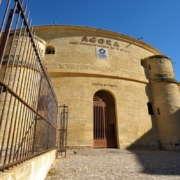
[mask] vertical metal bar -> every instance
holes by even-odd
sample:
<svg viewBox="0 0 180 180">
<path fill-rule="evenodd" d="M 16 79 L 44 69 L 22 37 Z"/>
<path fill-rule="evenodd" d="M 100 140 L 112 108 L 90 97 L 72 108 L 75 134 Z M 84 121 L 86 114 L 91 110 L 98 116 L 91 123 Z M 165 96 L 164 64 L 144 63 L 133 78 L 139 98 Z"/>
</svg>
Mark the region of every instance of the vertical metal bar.
<svg viewBox="0 0 180 180">
<path fill-rule="evenodd" d="M 13 36 L 11 39 L 10 46 L 8 46 L 9 56 L 3 79 L 8 82 L 0 88 L 1 93 L 5 87 L 6 92 L 3 96 L 3 103 L 0 124 L 3 119 L 3 139 L 1 143 L 1 149 L 0 156 L 1 160 L 3 151 L 5 149 L 4 165 L 10 163 L 15 160 L 18 161 L 27 157 L 35 151 L 37 124 L 37 116 L 41 116 L 44 129 L 42 129 L 47 136 L 42 137 L 42 142 L 46 142 L 46 148 L 54 147 L 56 142 L 56 130 L 49 125 L 48 122 L 57 127 L 57 100 L 45 70 L 41 61 L 40 46 L 36 37 L 32 37 L 31 29 L 28 25 L 29 13 L 27 19 L 27 21 L 21 6 L 20 0 L 15 0 L 15 7 L 11 12 L 12 17 L 9 18 L 6 26 L 7 28 L 4 34 L 7 38 L 2 41 L 0 46 L 4 46 L 1 55 L 1 60 L 3 60 L 3 58 L 7 44 L 11 26 L 14 18 L 14 13 L 19 13 L 17 19 Z M 62 116 L 62 120 L 60 123 L 63 129 L 60 133 L 61 140 L 60 141 L 60 145 L 66 157 L 67 139 L 67 133 L 66 124 L 68 120 L 68 110 L 64 104 Z M 1 28 L 4 26 L 5 21 L 9 7 L 7 7 Z M 20 15 L 22 19 L 22 22 L 19 30 L 17 31 Z M 40 81 L 38 73 L 42 73 L 43 77 L 41 83 Z M 11 54 L 14 55 L 12 65 L 9 65 L 11 60 Z M 8 104 L 9 102 L 9 110 L 5 111 Z M 2 33 L 2 28 L 0 31 L 0 38 Z M 20 55 L 17 60 L 16 55 Z M 2 67 L 2 62 L 0 60 L 0 64 Z M 10 81 L 14 75 L 13 81 Z M 38 115 L 38 110 L 39 112 L 42 115 Z M 11 1 L 9 0 L 9 6 Z M 40 112 L 38 109 L 40 106 Z M 18 12 L 16 9 L 17 6 Z M 24 23 L 24 30 L 23 28 Z"/>
<path fill-rule="evenodd" d="M 4 55 L 7 44 L 9 37 L 8 39 L 10 31 L 10 30 L 14 16 L 17 5 L 17 2 L 16 2 L 13 10 L 10 11 L 10 12 L 6 26 L 5 32 L 4 32 L 2 40 L 0 46 L 0 68 L 1 68 Z"/>
<path fill-rule="evenodd" d="M 62 108 L 62 149 L 63 153 L 65 149 L 65 129 L 64 125 L 65 117 L 65 105 L 63 105 Z"/>
<path fill-rule="evenodd" d="M 19 140 L 18 142 L 19 138 L 20 140 L 20 136 L 21 132 L 20 134 L 21 130 L 20 132 L 22 125 L 22 121 L 20 121 L 21 119 L 21 113 L 17 113 L 19 112 L 19 110 L 20 106 L 22 109 L 22 102 L 21 104 L 18 100 L 17 107 L 18 109 L 17 109 L 15 117 L 17 120 L 17 116 L 19 120 L 18 121 L 18 125 L 17 126 L 18 128 L 16 132 L 15 141 L 14 153 L 12 154 L 14 154 L 13 157 L 13 162 L 15 160 L 16 154 L 16 145 L 18 149 Z M 19 116 L 17 115 L 19 114 Z"/>
<path fill-rule="evenodd" d="M 28 126 L 30 119 L 29 121 L 30 111 L 25 105 L 25 111 L 22 113 L 24 113 L 24 117 L 23 120 L 25 121 L 23 131 L 23 135 L 21 141 L 21 148 L 20 155 L 20 159 L 25 157 L 26 148 L 27 142 L 27 138 L 26 133 L 28 130 Z"/>
<path fill-rule="evenodd" d="M 67 110 L 66 111 L 67 114 L 65 115 L 67 116 L 66 119 L 66 135 L 65 148 L 65 157 L 66 157 L 67 143 L 67 134 L 68 130 L 67 132 L 68 126 L 68 106 L 66 106 Z"/>
<path fill-rule="evenodd" d="M 25 116 L 26 117 L 26 121 L 23 135 L 24 135 L 22 139 L 22 144 L 21 148 L 22 146 L 20 153 L 20 158 L 22 157 L 26 157 L 27 152 L 28 148 L 28 142 L 29 132 L 31 129 L 31 127 L 33 123 L 31 120 L 33 119 L 31 117 L 33 116 L 33 112 L 27 107 L 26 108 L 26 112 L 27 112 Z"/>
<path fill-rule="evenodd" d="M 10 6 L 11 0 L 8 0 L 7 6 L 6 7 L 6 11 L 5 11 L 3 19 L 0 30 L 0 39 L 2 34 L 2 33 L 6 19 L 8 12 Z M 1 59 L 1 58 L 0 57 L 0 59 Z"/>
<path fill-rule="evenodd" d="M 35 149 L 35 145 L 36 141 L 35 142 L 36 138 L 36 134 L 37 120 L 38 118 L 36 114 L 35 120 L 34 133 L 33 141 L 33 145 L 32 150 L 34 154 Z M 38 101 L 39 102 L 39 101 L 40 99 L 40 94 L 42 82 L 42 76 L 41 76 L 39 90 L 38 97 Z M 37 103 L 39 104 L 37 106 L 37 113 L 39 111 L 40 107 L 40 103 Z"/>
<path fill-rule="evenodd" d="M 49 122 L 50 121 L 48 116 L 49 112 L 48 102 L 49 98 L 49 93 L 48 88 L 47 89 L 46 87 L 47 93 L 46 97 L 47 95 L 46 100 L 46 111 L 47 113 L 46 118 Z M 47 124 L 47 129 L 48 133 L 47 140 L 47 149 L 48 149 L 50 145 L 49 144 L 50 139 L 49 141 L 50 129 L 49 124 Z"/>
<path fill-rule="evenodd" d="M 10 98 L 9 107 L 14 107 L 13 108 L 13 110 L 11 118 L 9 131 L 8 136 L 7 145 L 5 146 L 9 147 L 10 139 L 11 139 L 12 143 L 13 141 L 12 138 L 9 137 L 11 137 L 11 132 L 15 130 L 13 130 L 11 129 L 16 127 L 14 126 L 12 126 L 14 118 L 13 114 L 14 114 L 15 107 L 13 106 L 15 105 L 14 102 L 12 106 L 11 105 L 13 96 L 11 95 L 10 94 Z M 14 42 L 14 37 L 15 37 L 17 30 L 17 28 L 19 21 L 20 14 L 17 19 L 16 24 L 14 35 L 13 40 Z M 15 60 L 15 58 L 13 59 L 13 63 L 10 73 L 8 83 L 8 85 L 12 74 L 12 73 Z M 11 154 L 12 150 L 11 152 L 12 148 L 12 144 L 11 143 L 10 150 L 9 161 L 10 163 Z M 9 118 L 10 112 L 9 114 L 10 108 L 8 108 L 7 119 Z M 13 90 L 15 82 L 15 81 L 13 81 L 12 88 Z M 6 150 L 5 157 L 5 162 L 7 157 L 7 152 Z M 11 47 L 10 53 L 11 55 L 12 45 Z M 16 122 L 15 120 L 15 124 L 16 126 Z M 14 101 L 15 103 L 15 100 Z"/>
<path fill-rule="evenodd" d="M 5 33 L 3 37 L 2 42 L 0 45 L 0 67 L 1 69 L 2 59 L 3 58 L 6 47 L 6 46 L 8 39 L 9 33 L 13 18 L 15 11 L 16 10 L 11 10 L 8 21 L 8 24 L 7 22 Z M 6 102 L 7 98 L 7 92 L 6 92 L 4 104 L 2 110 L 2 112 L 0 120 L 0 126 L 1 124 L 3 119 L 5 106 L 7 101 Z M 8 62 L 6 66 L 6 69 L 4 74 L 6 73 L 8 64 L 9 64 L 9 59 Z M 3 87 L 2 89 L 1 87 L 1 95 L 2 93 Z M 0 160 L 1 158 L 1 152 L 0 154 Z M 16 8 L 16 5 L 15 6 Z"/>
<path fill-rule="evenodd" d="M 97 132 L 96 128 L 97 130 L 96 119 L 97 113 L 96 109 L 97 109 L 95 105 L 94 106 L 94 110 L 95 114 L 94 112 L 95 116 L 94 123 L 95 127 L 94 131 L 95 129 L 95 140 L 97 138 L 97 134 L 96 130 Z"/>
<path fill-rule="evenodd" d="M 102 106 L 100 106 L 100 114 L 101 128 L 101 139 L 104 139 L 104 130 L 103 125 L 104 121 L 103 123 L 103 117 Z"/>
<path fill-rule="evenodd" d="M 19 32 L 17 44 L 15 49 L 13 61 L 13 67 L 14 65 L 16 56 L 19 42 L 20 39 L 20 35 L 22 31 L 23 20 L 21 23 L 21 28 L 20 26 Z M 17 73 L 19 61 L 19 57 L 17 60 L 16 68 L 15 72 L 14 79 L 12 87 L 12 91 L 13 90 L 16 92 L 14 89 L 14 86 L 16 82 L 15 80 L 16 80 Z M 20 17 L 21 12 L 19 12 L 18 15 L 18 22 Z M 17 25 L 16 28 L 14 35 L 15 36 L 17 28 Z"/>
<path fill-rule="evenodd" d="M 97 127 L 98 129 L 97 124 L 97 106 L 95 106 L 95 124 L 96 130 L 95 128 L 96 136 L 96 140 L 98 136 L 97 131 Z"/>
<path fill-rule="evenodd" d="M 23 111 L 21 111 L 22 113 L 21 112 L 22 116 L 22 123 L 21 121 L 22 125 L 22 129 L 21 127 L 22 130 L 20 131 L 20 135 L 18 143 L 17 156 L 17 160 L 21 158 L 22 156 L 22 151 L 23 147 L 24 143 L 23 145 L 24 141 L 24 135 L 26 124 L 27 118 L 26 117 L 27 113 L 27 109 L 25 105 L 23 105 Z"/>
<path fill-rule="evenodd" d="M 99 135 L 99 139 L 103 139 L 101 137 L 102 133 L 102 129 L 101 125 L 102 127 L 101 120 L 101 110 L 99 104 L 98 107 L 98 117 L 99 127 L 98 131 Z"/>
<path fill-rule="evenodd" d="M 20 81 L 22 66 L 22 65 L 24 61 L 23 56 L 22 57 L 22 58 L 19 57 L 21 56 L 19 56 L 16 68 L 16 72 L 17 72 L 15 76 L 15 80 L 17 75 L 17 84 L 15 92 L 18 94 L 19 94 L 18 92 L 19 88 L 18 90 L 19 85 L 18 87 Z M 22 36 L 19 50 L 19 54 L 21 55 L 21 53 L 23 46 L 25 36 L 26 32 L 26 28 L 24 28 L 23 38 Z M 18 43 L 20 40 L 20 38 L 22 33 L 20 32 L 22 32 L 22 28 L 24 23 L 24 19 L 22 19 L 21 29 L 20 30 L 18 38 Z M 26 5 L 25 12 L 23 13 L 26 13 L 27 7 Z M 18 74 L 17 70 L 20 69 L 19 73 Z M 21 66 L 19 68 L 19 64 L 21 63 Z M 20 13 L 22 13 L 21 11 Z M 21 62 L 20 61 L 21 59 Z"/>
<path fill-rule="evenodd" d="M 16 69 L 15 78 L 14 76 L 15 80 L 18 79 L 17 83 L 18 81 L 19 83 L 20 74 L 20 72 L 18 78 L 16 78 L 18 73 L 18 68 L 19 70 L 18 65 L 19 67 L 20 58 L 18 58 L 17 65 L 16 64 Z M 26 30 L 24 29 L 23 37 L 21 41 L 20 46 L 19 52 L 21 52 L 22 47 L 23 45 L 25 33 Z M 19 45 L 19 41 L 22 33 L 21 34 L 22 31 L 23 21 L 22 19 L 21 27 L 19 31 L 18 42 Z M 16 112 L 15 119 L 17 119 L 17 115 L 19 110 L 19 100 L 17 106 L 18 108 Z M 15 143 L 16 145 L 18 134 L 18 130 L 16 133 L 16 138 Z M 18 82 L 16 88 L 15 92 L 18 93 L 17 90 L 18 92 L 18 86 L 19 88 L 18 84 Z M 25 12 L 26 12 L 27 7 L 26 5 Z M 18 122 L 18 128 L 19 126 L 19 120 Z M 15 52 L 15 54 L 17 50 L 16 48 Z M 22 64 L 21 65 L 22 67 Z M 20 71 L 21 73 L 21 70 Z"/>
<path fill-rule="evenodd" d="M 101 106 L 101 132 L 102 134 L 101 139 L 105 140 L 104 139 L 104 123 L 103 119 L 104 121 L 103 116 L 103 106 Z"/>
<path fill-rule="evenodd" d="M 63 131 L 63 123 L 62 125 L 63 121 L 63 105 L 61 108 L 61 157 L 62 155 L 64 142 L 63 141 L 64 132 Z"/>
<path fill-rule="evenodd" d="M 93 139 L 95 139 L 95 110 L 94 101 L 93 104 Z"/>
<path fill-rule="evenodd" d="M 33 119 L 34 115 L 34 111 L 33 113 L 29 108 L 29 116 L 30 114 L 28 129 L 26 133 L 27 135 L 27 141 L 25 155 L 26 158 L 32 149 L 31 150 L 32 145 L 31 147 L 31 141 L 32 137 L 31 137 L 33 133 L 34 132 L 32 132 L 34 128 L 33 127 L 35 122 L 34 121 L 34 117 Z"/>
<path fill-rule="evenodd" d="M 23 155 L 24 153 L 24 157 L 27 157 L 29 150 L 30 142 L 31 134 L 31 130 L 34 123 L 34 118 L 33 120 L 34 113 L 28 108 L 27 107 L 28 113 L 28 115 L 26 129 L 24 137 L 25 136 L 24 150 Z"/>
<path fill-rule="evenodd" d="M 104 139 L 104 125 L 103 112 L 103 106 L 101 106 L 101 116 L 102 130 L 102 139 Z"/>
<path fill-rule="evenodd" d="M 24 74 L 23 72 L 24 76 L 24 90 L 26 90 L 22 92 L 23 96 L 23 98 L 28 104 L 30 97 L 31 99 L 31 93 L 30 93 L 32 89 L 32 88 L 27 91 L 28 87 L 32 87 L 28 85 L 30 84 L 29 83 L 33 82 L 31 81 L 31 77 L 33 73 L 33 70 L 32 73 L 30 73 L 31 71 L 30 67 L 29 67 L 32 61 L 31 57 L 30 59 L 32 50 L 33 49 L 31 45 L 31 38 L 29 36 L 29 32 L 28 34 L 28 38 L 27 36 L 29 43 L 28 41 L 28 46 L 26 52 L 26 58 L 25 56 L 26 62 L 23 70 Z"/>
<path fill-rule="evenodd" d="M 45 116 L 44 116 L 47 120 L 48 118 L 48 109 L 47 105 L 48 101 L 47 103 L 48 97 L 47 99 L 48 95 L 48 90 L 45 86 L 45 96 L 44 100 L 45 102 L 44 103 L 45 109 L 44 113 L 45 111 Z M 46 139 L 47 137 L 46 141 L 47 145 L 46 143 L 46 147 L 48 150 L 49 143 L 48 139 L 49 133 L 49 126 L 48 123 L 46 127 L 47 133 Z"/>
<path fill-rule="evenodd" d="M 96 118 L 97 122 L 97 139 L 99 139 L 99 133 L 100 129 L 99 124 L 99 106 L 97 106 L 97 120 Z"/>
<path fill-rule="evenodd" d="M 104 123 L 104 119 L 103 115 L 104 117 L 103 110 L 104 107 L 102 105 L 101 109 L 102 117 L 102 124 L 103 134 L 102 138 L 103 136 L 103 140 L 105 137 L 105 135 L 104 130 L 105 132 Z"/>
<path fill-rule="evenodd" d="M 106 123 L 105 114 L 105 110 L 106 106 L 104 106 L 103 109 L 104 112 L 103 113 L 104 118 L 103 116 L 104 122 L 104 135 L 105 143 L 105 147 L 107 147 L 107 144 L 106 137 L 107 139 L 106 135 L 106 131 L 107 131 L 106 127 Z"/>
<path fill-rule="evenodd" d="M 16 6 L 17 6 L 17 2 L 14 7 L 14 10 L 11 11 L 9 17 L 8 24 L 7 22 L 5 33 L 3 37 L 2 42 L 0 45 L 0 64 L 2 64 L 2 58 L 3 58 L 7 43 L 10 29 L 14 15 Z M 3 136 L 1 147 L 0 155 L 0 159 L 1 161 L 3 149 L 4 145 L 6 132 L 8 121 L 9 120 L 6 120 L 5 127 L 4 131 Z M 5 99 L 2 110 L 1 118 L 0 127 L 4 116 L 4 114 L 5 108 L 7 100 L 8 91 L 6 91 Z M 6 154 L 5 159 L 7 156 Z M 4 38 L 6 37 L 7 39 Z M 7 151 L 7 148 L 6 149 Z"/>
<path fill-rule="evenodd" d="M 30 56 L 31 58 L 31 50 L 33 49 L 32 46 L 29 47 L 31 48 L 28 47 L 27 56 L 28 61 L 27 61 L 27 68 L 26 78 L 25 82 L 27 82 L 26 85 L 27 89 L 29 87 L 31 87 L 31 90 L 29 91 L 25 91 L 27 92 L 22 94 L 25 94 L 24 98 L 28 104 L 28 101 L 30 105 L 30 102 L 33 102 L 33 94 L 34 94 L 32 90 L 33 89 L 32 84 L 34 81 L 35 71 L 33 70 L 31 70 L 31 67 L 29 67 L 28 66 L 30 66 L 31 66 L 32 63 L 32 66 L 32 69 L 33 68 L 36 62 L 37 61 L 33 61 L 34 58 L 31 59 Z M 26 145 L 24 145 L 25 149 L 23 152 L 23 155 L 25 151 L 25 156 L 28 154 L 26 153 L 30 147 L 29 140 L 29 139 L 31 135 L 30 135 L 32 130 L 30 128 L 30 131 L 28 135 L 27 134 L 27 138 L 28 140 Z M 33 119 L 34 121 L 33 114 L 35 113 L 29 112 L 29 113 L 33 115 L 31 116 L 30 117 L 30 121 L 29 119 L 30 124 L 28 124 L 29 127 L 33 126 L 34 123 L 32 122 L 31 124 L 31 119 Z M 30 38 L 29 36 L 29 45 L 31 45 L 31 36 Z M 35 53 L 34 56 L 36 57 Z M 28 50 L 30 49 L 30 51 Z"/>
<path fill-rule="evenodd" d="M 17 120 L 19 120 L 17 117 L 16 119 L 19 107 L 18 104 L 19 106 L 19 100 L 16 104 L 16 100 L 18 99 L 15 99 L 14 104 L 13 106 L 17 105 L 16 115 L 14 116 L 14 108 L 13 111 L 13 116 L 15 117 L 15 123 L 12 137 L 14 137 L 12 140 L 12 146 L 10 152 L 11 152 L 9 158 L 9 163 L 11 160 L 12 147 L 14 146 L 14 150 L 16 147 L 16 143 L 15 136 L 17 140 L 18 133 L 18 129 L 16 133 L 15 131 Z M 15 50 L 15 54 L 17 53 L 17 49 L 19 42 L 22 31 L 23 20 L 22 20 L 19 32 L 17 45 Z M 17 73 L 19 62 L 19 58 L 18 58 L 16 67 L 14 79 L 15 79 L 13 83 L 13 85 L 12 89 L 14 90 L 15 81 L 16 79 Z M 18 87 L 17 85 L 15 92 L 17 92 Z M 22 41 L 20 44 L 20 47 L 22 47 Z M 20 17 L 20 13 L 21 13 L 20 11 L 19 15 Z M 14 58 L 15 60 L 15 55 Z M 15 141 L 15 145 L 14 143 Z"/>
<path fill-rule="evenodd" d="M 59 149 L 62 157 L 63 145 L 63 132 L 62 128 L 63 114 L 63 106 L 60 106 L 60 123 L 59 121 L 60 125 L 60 146 Z"/>
<path fill-rule="evenodd" d="M 25 65 L 26 67 L 27 60 L 26 62 L 25 55 L 26 55 L 25 50 L 26 50 L 28 37 L 27 37 L 25 39 L 25 46 L 23 47 L 23 45 L 24 42 L 22 40 L 22 44 L 21 48 L 24 47 L 23 52 L 22 60 L 20 68 L 18 80 L 17 87 L 20 87 L 20 85 L 23 86 L 24 78 L 24 76 L 22 75 L 24 71 L 25 68 L 23 68 L 23 64 L 23 63 L 25 59 Z M 22 113 L 22 117 L 26 114 L 27 110 L 25 108 L 25 112 L 24 110 L 25 106 L 22 106 L 24 107 L 20 109 L 20 117 Z M 24 94 L 23 95 L 22 91 L 25 92 L 22 89 L 24 88 L 20 88 L 19 95 L 19 96 L 23 96 Z M 27 27 L 24 28 L 24 34 L 23 39 L 24 41 L 24 37 L 25 35 L 27 36 L 26 31 L 26 29 Z M 22 135 L 23 138 L 23 134 L 21 130 L 20 133 L 20 134 L 19 141 L 20 141 Z M 22 123 L 23 131 L 24 133 L 24 123 Z M 22 151 L 22 146 L 20 147 L 19 145 L 18 150 L 19 153 L 19 147 Z M 27 21 L 29 18 L 29 12 L 28 14 Z M 17 159 L 19 156 L 19 154 L 17 154 Z M 23 21 L 24 23 L 24 18 Z M 20 79 L 21 77 L 21 81 Z M 19 144 L 21 144 L 20 142 Z M 22 70 L 23 69 L 23 72 Z M 21 154 L 21 151 L 20 152 Z"/>
<path fill-rule="evenodd" d="M 23 48 L 23 52 L 22 61 L 21 63 L 19 75 L 19 79 L 21 78 L 20 82 L 19 80 L 17 85 L 18 86 L 20 85 L 24 87 L 23 84 L 25 76 L 24 75 L 25 68 L 27 64 L 26 55 L 27 57 L 26 49 L 28 45 L 28 35 L 27 37 L 28 33 L 26 31 L 27 26 L 26 28 L 25 26 L 25 36 L 26 36 L 25 40 L 25 44 Z M 22 95 L 22 98 L 24 94 L 22 93 L 24 92 L 23 89 L 25 88 L 20 88 L 19 94 L 20 98 Z M 27 19 L 29 18 L 29 12 L 28 14 L 28 18 Z M 24 64 L 24 69 L 23 66 L 23 62 Z M 25 60 L 25 64 L 24 62 Z"/>
<path fill-rule="evenodd" d="M 99 106 L 97 106 L 97 139 L 100 139 L 100 113 Z"/>
<path fill-rule="evenodd" d="M 97 123 L 96 121 L 97 125 L 97 140 L 99 137 L 99 106 L 97 106 Z"/>
<path fill-rule="evenodd" d="M 97 127 L 98 129 L 97 124 L 97 114 L 98 116 L 97 111 L 97 106 L 95 106 L 95 123 L 96 127 L 95 125 L 96 129 L 95 128 L 96 136 L 96 140 L 98 136 L 97 131 Z"/>
<path fill-rule="evenodd" d="M 27 79 L 28 73 L 28 66 L 29 60 L 28 58 L 30 46 L 31 43 L 29 39 L 29 32 L 27 32 L 26 42 L 27 42 L 24 48 L 24 53 L 25 63 L 22 69 L 23 69 L 23 74 L 22 72 L 23 76 L 21 82 L 21 86 L 22 84 L 23 88 L 21 88 L 20 95 L 22 98 L 23 99 L 27 102 L 25 98 L 26 96 L 28 84 L 27 85 L 28 81 Z"/>
<path fill-rule="evenodd" d="M 58 131 L 57 133 L 58 127 L 57 121 L 56 124 L 55 124 L 57 128 L 56 127 L 55 131 L 54 144 L 58 146 L 57 147 L 59 146 L 56 144 L 56 139 L 57 135 Z M 55 115 L 56 120 L 58 117 L 58 110 L 56 108 Z M 53 107 L 53 109 L 54 109 L 54 108 Z"/>
<path fill-rule="evenodd" d="M 35 96 L 36 92 L 38 92 L 38 88 L 35 86 L 34 80 L 37 81 L 37 73 L 35 69 L 34 68 L 34 73 L 32 73 L 32 75 L 33 81 L 32 79 L 33 84 L 31 84 L 32 88 L 30 89 L 32 89 L 31 94 L 33 96 Z M 33 68 L 39 67 L 37 65 L 38 61 L 36 56 L 35 62 L 34 60 L 34 63 L 32 63 Z M 36 39 L 35 44 L 37 48 L 37 46 L 38 42 Z M 35 40 L 36 38 L 34 34 Z M 33 85 L 34 83 L 34 87 Z M 35 89 L 37 88 L 37 90 Z M 37 70 L 38 72 L 38 69 Z"/>
<path fill-rule="evenodd" d="M 102 108 L 103 107 L 99 106 L 99 110 L 100 118 L 99 117 L 100 124 L 100 138 L 103 139 L 103 128 L 102 115 Z"/>
<path fill-rule="evenodd" d="M 95 112 L 96 108 L 95 104 L 94 103 L 94 136 L 95 134 L 94 138 L 96 138 L 96 120 L 95 122 L 96 116 L 96 110 Z"/>
<path fill-rule="evenodd" d="M 100 110 L 100 106 L 98 104 L 98 120 L 99 128 L 98 129 L 99 137 L 98 137 L 100 140 L 101 136 L 101 118 L 100 120 L 101 116 L 100 112 L 101 114 Z"/>
<path fill-rule="evenodd" d="M 99 106 L 97 106 L 97 140 L 99 137 Z"/>
<path fill-rule="evenodd" d="M 28 85 L 29 83 L 29 87 L 31 87 L 28 93 L 27 92 L 27 97 L 32 97 L 28 99 L 27 98 L 27 102 L 30 104 L 33 104 L 31 103 L 35 100 L 37 101 L 37 99 L 35 99 L 35 95 L 37 90 L 38 92 L 38 86 L 35 85 L 35 84 L 37 80 L 37 68 L 36 70 L 37 64 L 36 55 L 35 55 L 33 46 L 31 46 L 31 48 L 33 52 L 34 56 L 33 56 L 31 61 L 30 62 L 29 67 L 30 65 L 29 69 L 30 73 L 29 71 L 28 81 L 29 79 Z M 38 95 L 37 93 L 36 98 L 37 98 L 37 94 Z M 33 31 L 33 28 L 32 29 Z"/>
</svg>

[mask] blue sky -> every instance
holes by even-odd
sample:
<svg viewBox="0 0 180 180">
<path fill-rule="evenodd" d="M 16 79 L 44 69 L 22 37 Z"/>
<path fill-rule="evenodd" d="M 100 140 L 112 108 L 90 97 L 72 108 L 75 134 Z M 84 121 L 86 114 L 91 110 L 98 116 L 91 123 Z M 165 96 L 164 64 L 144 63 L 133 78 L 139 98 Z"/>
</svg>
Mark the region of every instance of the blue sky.
<svg viewBox="0 0 180 180">
<path fill-rule="evenodd" d="M 57 24 L 76 25 L 94 27 L 113 31 L 131 36 L 135 38 L 143 37 L 142 41 L 143 41 L 153 46 L 172 59 L 173 64 L 175 71 L 176 78 L 180 81 L 180 71 L 179 73 L 180 65 L 180 0 L 25 0 L 25 3 L 28 4 L 28 9 L 30 10 L 34 25 L 46 25 L 53 24 L 55 20 Z M 0 6 L 0 17 L 2 17 L 2 13 L 7 0 L 2 0 L 2 4 Z"/>
</svg>

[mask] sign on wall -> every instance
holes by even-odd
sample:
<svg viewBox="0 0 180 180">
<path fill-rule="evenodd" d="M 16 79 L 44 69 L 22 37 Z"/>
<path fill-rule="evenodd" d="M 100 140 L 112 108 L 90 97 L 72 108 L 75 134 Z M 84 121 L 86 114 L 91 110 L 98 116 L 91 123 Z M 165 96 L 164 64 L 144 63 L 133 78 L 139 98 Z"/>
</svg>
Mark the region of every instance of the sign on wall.
<svg viewBox="0 0 180 180">
<path fill-rule="evenodd" d="M 107 59 L 108 57 L 108 49 L 107 48 L 97 47 L 96 48 L 96 54 L 97 58 L 102 58 Z"/>
</svg>

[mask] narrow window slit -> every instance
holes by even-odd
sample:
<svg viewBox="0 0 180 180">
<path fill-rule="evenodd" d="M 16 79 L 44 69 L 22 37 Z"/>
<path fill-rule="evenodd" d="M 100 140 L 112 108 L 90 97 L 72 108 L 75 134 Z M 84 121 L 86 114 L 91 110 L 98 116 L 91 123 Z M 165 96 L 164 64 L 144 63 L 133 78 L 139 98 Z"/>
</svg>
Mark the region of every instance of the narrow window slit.
<svg viewBox="0 0 180 180">
<path fill-rule="evenodd" d="M 157 110 L 158 115 L 160 115 L 160 109 L 158 107 Z"/>
<path fill-rule="evenodd" d="M 149 102 L 147 103 L 148 111 L 149 116 L 150 115 L 154 115 L 152 105 L 153 104 Z"/>
</svg>

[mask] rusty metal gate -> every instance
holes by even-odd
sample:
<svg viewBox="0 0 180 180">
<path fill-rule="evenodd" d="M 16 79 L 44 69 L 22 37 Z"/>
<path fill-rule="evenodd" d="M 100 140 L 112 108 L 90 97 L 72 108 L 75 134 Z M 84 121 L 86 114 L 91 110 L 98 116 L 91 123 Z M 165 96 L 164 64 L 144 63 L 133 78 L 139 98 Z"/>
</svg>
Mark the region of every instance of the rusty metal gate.
<svg viewBox="0 0 180 180">
<path fill-rule="evenodd" d="M 103 103 L 103 100 L 96 96 L 95 96 L 93 100 L 94 118 L 93 117 L 94 121 L 94 146 L 95 148 L 102 147 L 106 147 L 107 136 L 106 133 L 106 105 L 104 101 Z"/>
<path fill-rule="evenodd" d="M 59 119 L 60 121 L 58 123 L 58 136 L 57 140 L 58 138 L 57 146 L 58 144 L 57 149 L 57 156 L 60 155 L 62 156 L 62 153 L 65 153 L 65 157 L 66 157 L 67 141 L 67 135 L 68 119 L 68 106 L 62 105 L 64 106 L 60 106 L 60 119 Z"/>
<path fill-rule="evenodd" d="M 0 10 L 2 13 L 1 4 L 6 2 L 7 4 L 0 31 L 0 171 L 13 165 L 48 151 L 52 149 L 56 148 L 56 130 L 57 114 L 58 110 L 57 101 L 50 79 L 43 65 L 43 60 L 44 50 L 36 35 L 35 36 L 34 28 L 31 26 L 32 22 L 27 11 L 27 6 L 24 5 L 24 0 L 6 0 L 0 4 Z"/>
<path fill-rule="evenodd" d="M 94 134 L 94 148 L 100 148 L 113 147 L 117 147 L 116 135 L 115 130 L 115 124 L 110 121 L 111 118 L 109 116 L 109 110 L 110 106 L 107 104 L 106 103 L 108 102 L 102 101 L 104 100 L 97 96 L 94 96 L 93 103 L 93 116 L 94 130 L 93 128 Z"/>
</svg>

